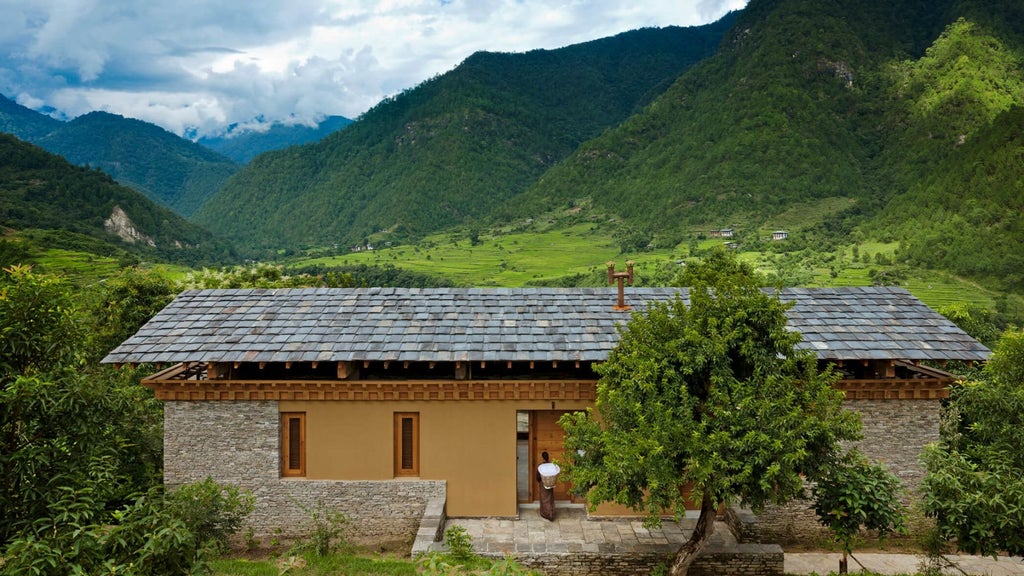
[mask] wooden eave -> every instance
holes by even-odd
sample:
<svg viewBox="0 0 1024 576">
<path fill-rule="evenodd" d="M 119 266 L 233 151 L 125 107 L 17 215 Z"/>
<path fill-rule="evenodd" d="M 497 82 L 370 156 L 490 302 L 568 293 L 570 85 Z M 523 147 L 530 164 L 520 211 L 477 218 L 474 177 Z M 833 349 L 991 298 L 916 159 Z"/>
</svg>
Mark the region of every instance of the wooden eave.
<svg viewBox="0 0 1024 576">
<path fill-rule="evenodd" d="M 251 400 L 323 400 L 346 401 L 396 401 L 407 400 L 420 401 L 443 400 L 539 400 L 543 401 L 574 400 L 592 401 L 596 399 L 596 380 L 357 380 L 353 381 L 335 380 L 324 381 L 296 380 L 291 381 L 231 380 L 164 380 L 144 379 L 141 384 L 153 390 L 157 399 L 168 401 Z"/>
<path fill-rule="evenodd" d="M 543 401 L 572 400 L 592 401 L 596 399 L 597 379 L 587 378 L 546 379 L 542 378 L 482 379 L 443 377 L 428 379 L 347 379 L 349 363 L 339 363 L 337 379 L 269 378 L 246 379 L 208 378 L 210 374 L 218 374 L 217 366 L 204 363 L 183 363 L 165 369 L 142 380 L 143 385 L 153 390 L 157 399 L 168 401 L 239 400 L 332 400 L 336 401 L 441 400 L 539 400 Z M 836 384 L 848 400 L 873 400 L 940 399 L 949 397 L 949 387 L 957 380 L 954 375 L 937 369 L 904 362 L 896 362 L 913 369 L 917 376 L 912 378 L 843 379 Z"/>
</svg>

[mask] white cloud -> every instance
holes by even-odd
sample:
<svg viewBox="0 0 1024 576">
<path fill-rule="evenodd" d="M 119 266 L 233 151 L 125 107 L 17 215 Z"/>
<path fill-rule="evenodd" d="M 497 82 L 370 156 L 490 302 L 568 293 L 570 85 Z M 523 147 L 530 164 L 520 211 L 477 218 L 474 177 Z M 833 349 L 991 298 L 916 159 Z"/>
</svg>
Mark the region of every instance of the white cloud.
<svg viewBox="0 0 1024 576">
<path fill-rule="evenodd" d="M 213 134 L 231 123 L 246 123 L 260 117 L 269 120 L 309 121 L 329 113 L 355 117 L 385 97 L 450 69 L 477 50 L 516 52 L 539 48 L 555 48 L 647 26 L 696 25 L 715 20 L 728 10 L 741 8 L 746 0 L 449 0 L 250 0 L 244 4 L 207 0 L 0 0 L 5 22 L 0 28 L 0 93 L 18 96 L 19 103 L 43 103 L 70 117 L 97 109 L 151 121 L 179 134 L 191 129 Z"/>
</svg>

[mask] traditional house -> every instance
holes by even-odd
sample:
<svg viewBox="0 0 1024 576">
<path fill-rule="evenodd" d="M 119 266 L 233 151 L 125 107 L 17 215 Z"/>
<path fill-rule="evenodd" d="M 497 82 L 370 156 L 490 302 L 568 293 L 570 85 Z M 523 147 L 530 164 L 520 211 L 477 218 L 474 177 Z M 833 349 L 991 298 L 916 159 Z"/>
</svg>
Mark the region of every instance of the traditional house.
<svg viewBox="0 0 1024 576">
<path fill-rule="evenodd" d="M 544 451 L 557 461 L 562 451 L 562 432 L 556 421 L 563 413 L 593 406 L 596 387 L 595 364 L 605 360 L 618 339 L 616 327 L 649 303 L 688 295 L 686 289 L 637 288 L 626 291 L 625 306 L 617 305 L 614 288 L 372 289 L 262 289 L 186 291 L 104 359 L 106 363 L 170 365 L 142 381 L 165 404 L 165 482 L 171 486 L 208 477 L 250 488 L 259 502 L 251 521 L 257 534 L 302 525 L 305 509 L 320 503 L 346 511 L 359 538 L 415 533 L 426 501 L 442 499 L 450 516 L 517 516 L 519 504 L 537 499 L 532 473 Z M 803 334 L 802 346 L 840 369 L 847 405 L 864 416 L 866 453 L 882 460 L 913 485 L 922 473 L 917 459 L 923 445 L 938 439 L 939 405 L 953 379 L 949 373 L 922 365 L 920 361 L 985 361 L 990 351 L 902 289 L 889 287 L 782 290 L 781 298 L 794 303 L 788 314 L 790 328 Z M 563 481 L 555 492 L 558 499 L 568 499 Z"/>
<path fill-rule="evenodd" d="M 788 237 L 788 231 L 782 230 L 777 230 L 772 232 L 771 237 L 772 241 L 777 241 L 786 240 Z"/>
</svg>

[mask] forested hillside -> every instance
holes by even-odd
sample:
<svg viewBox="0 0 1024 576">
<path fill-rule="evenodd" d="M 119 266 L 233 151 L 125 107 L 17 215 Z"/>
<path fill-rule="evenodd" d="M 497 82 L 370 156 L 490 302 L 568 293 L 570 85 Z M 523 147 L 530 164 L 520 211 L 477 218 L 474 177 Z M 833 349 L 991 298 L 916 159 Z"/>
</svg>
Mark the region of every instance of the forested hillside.
<svg viewBox="0 0 1024 576">
<path fill-rule="evenodd" d="M 893 103 L 892 122 L 897 127 L 883 157 L 897 193 L 868 229 L 877 236 L 889 236 L 902 242 L 902 259 L 909 263 L 948 270 L 956 274 L 979 279 L 1006 290 L 1024 291 L 1024 5 L 1019 2 L 961 2 L 955 19 L 920 59 L 902 61 L 893 66 L 890 86 Z"/>
<path fill-rule="evenodd" d="M 586 198 L 603 211 L 616 213 L 654 245 L 669 246 L 712 229 L 730 227 L 749 237 L 773 228 L 780 214 L 827 199 L 844 199 L 847 207 L 824 219 L 800 221 L 795 232 L 814 236 L 816 244 L 840 242 L 853 233 L 902 242 L 901 261 L 950 270 L 1021 290 L 1022 218 L 1020 187 L 1024 172 L 1021 153 L 1019 106 L 1024 98 L 1021 33 L 1024 17 L 1020 2 L 978 2 L 752 0 L 714 57 L 691 70 L 646 110 L 583 146 L 502 212 L 506 217 L 525 216 Z"/>
<path fill-rule="evenodd" d="M 246 164 L 260 153 L 318 141 L 330 134 L 351 124 L 352 120 L 341 116 L 328 116 L 315 126 L 297 125 L 285 125 L 277 122 L 264 131 L 251 130 L 238 134 L 230 134 L 224 136 L 199 138 L 198 143 L 227 157 L 240 164 Z"/>
<path fill-rule="evenodd" d="M 672 245 L 693 234 L 716 228 L 732 227 L 745 231 L 771 225 L 771 218 L 796 204 L 834 197 L 846 198 L 859 210 L 875 210 L 890 190 L 879 176 L 874 160 L 883 142 L 885 85 L 878 72 L 896 57 L 923 52 L 922 38 L 935 35 L 942 28 L 936 17 L 946 9 L 942 2 L 823 2 L 815 0 L 753 1 L 747 6 L 716 56 L 687 73 L 652 105 L 620 126 L 583 145 L 570 159 L 544 176 L 509 212 L 521 214 L 589 197 L 601 208 L 621 215 L 659 245 Z"/>
<path fill-rule="evenodd" d="M 538 50 L 523 54 L 477 53 L 455 69 L 377 105 L 349 127 L 313 145 L 264 154 L 254 160 L 194 215 L 196 220 L 253 248 L 270 248 L 363 243 L 369 235 L 385 229 L 387 240 L 401 241 L 465 221 L 486 217 L 497 205 L 517 195 L 583 142 L 622 121 L 665 89 L 682 71 L 712 53 L 732 18 L 700 28 L 645 29 L 558 50 Z"/>
<path fill-rule="evenodd" d="M 128 253 L 136 258 L 199 265 L 230 261 L 234 255 L 225 243 L 215 240 L 209 233 L 133 190 L 118 184 L 102 172 L 72 165 L 60 157 L 6 134 L 0 134 L 0 226 L 7 232 L 18 231 L 19 240 L 0 240 L 0 255 L 14 253 L 24 257 L 29 250 L 17 250 L 25 242 L 35 247 L 55 247 L 116 256 Z M 5 266 L 16 263 L 8 259 L 0 264 Z"/>
<path fill-rule="evenodd" d="M 0 132 L 8 133 L 27 141 L 44 136 L 50 132 L 57 129 L 62 125 L 60 121 L 22 106 L 0 94 Z"/>
<path fill-rule="evenodd" d="M 103 112 L 93 112 L 66 122 L 59 121 L 0 97 L 0 131 L 7 132 L 61 156 L 75 164 L 100 168 L 123 184 L 131 187 L 157 202 L 187 216 L 201 203 L 223 185 L 239 166 L 226 157 L 177 136 L 153 124 Z"/>
<path fill-rule="evenodd" d="M 190 215 L 198 206 L 221 187 L 239 166 L 224 156 L 181 138 L 157 126 L 141 121 L 103 112 L 93 112 L 76 118 L 34 142 L 47 150 L 62 155 L 70 162 L 99 168 L 123 184 L 130 186 L 154 200 L 186 216 Z"/>
</svg>

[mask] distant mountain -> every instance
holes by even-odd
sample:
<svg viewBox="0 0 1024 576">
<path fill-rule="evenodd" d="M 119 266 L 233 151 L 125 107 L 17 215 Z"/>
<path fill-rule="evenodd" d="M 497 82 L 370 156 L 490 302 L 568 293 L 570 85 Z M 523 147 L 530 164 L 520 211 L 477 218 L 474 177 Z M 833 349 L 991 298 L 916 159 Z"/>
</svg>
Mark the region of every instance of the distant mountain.
<svg viewBox="0 0 1024 576">
<path fill-rule="evenodd" d="M 34 142 L 48 150 L 61 155 L 73 163 L 99 168 L 120 182 L 136 189 L 164 205 L 186 216 L 190 215 L 197 207 L 223 185 L 239 167 L 230 159 L 179 137 L 153 124 L 104 112 L 93 112 L 79 117 Z"/>
<path fill-rule="evenodd" d="M 715 24 L 692 28 L 646 29 L 556 50 L 537 50 L 522 54 L 476 53 L 452 70 L 375 106 L 350 126 L 314 144 L 267 153 L 256 158 L 195 213 L 195 220 L 252 248 L 273 248 L 361 242 L 367 235 L 387 231 L 389 240 L 409 239 L 454 224 L 487 216 L 496 206 L 522 192 L 581 143 L 624 120 L 663 91 L 680 73 L 714 52 L 733 19 L 732 15 Z"/>
<path fill-rule="evenodd" d="M 72 163 L 100 168 L 120 182 L 141 192 L 150 198 L 187 216 L 219 188 L 240 167 L 228 158 L 149 123 L 103 112 L 92 112 L 65 123 L 23 107 L 5 98 L 0 98 L 0 125 L 5 131 L 62 156 Z"/>
<path fill-rule="evenodd" d="M 0 94 L 0 132 L 12 134 L 21 139 L 27 141 L 44 136 L 62 126 L 62 122 L 18 104 Z"/>
<path fill-rule="evenodd" d="M 159 206 L 136 191 L 118 184 L 107 175 L 99 171 L 72 165 L 62 158 L 7 134 L 0 134 L 0 227 L 21 231 L 32 230 L 53 232 L 45 236 L 59 247 L 79 249 L 106 254 L 129 253 L 148 260 L 158 260 L 193 265 L 206 265 L 231 261 L 234 256 L 229 246 L 198 226 L 190 223 L 167 208 Z"/>
<path fill-rule="evenodd" d="M 289 125 L 274 123 L 265 131 L 252 130 L 227 136 L 199 138 L 198 143 L 227 157 L 240 164 L 246 164 L 256 156 L 264 152 L 286 148 L 292 146 L 316 142 L 330 134 L 351 124 L 353 120 L 340 116 L 328 116 L 313 127 L 301 124 Z"/>
</svg>

